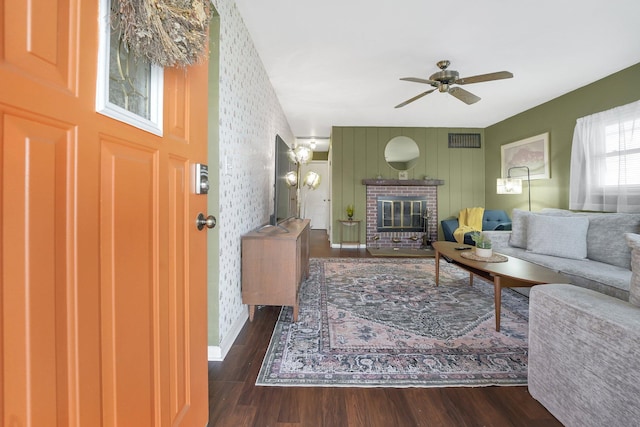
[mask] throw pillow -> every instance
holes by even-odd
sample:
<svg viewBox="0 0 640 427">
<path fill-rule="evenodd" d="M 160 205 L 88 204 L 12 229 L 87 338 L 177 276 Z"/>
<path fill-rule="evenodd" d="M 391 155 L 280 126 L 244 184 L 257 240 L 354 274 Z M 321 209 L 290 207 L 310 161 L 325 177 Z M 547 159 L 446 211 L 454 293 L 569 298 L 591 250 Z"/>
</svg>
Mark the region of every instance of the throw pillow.
<svg viewBox="0 0 640 427">
<path fill-rule="evenodd" d="M 556 208 L 543 208 L 539 213 L 547 215 L 564 216 L 570 216 L 575 214 L 575 212 L 569 210 Z"/>
<path fill-rule="evenodd" d="M 625 238 L 625 233 L 640 233 L 640 214 L 614 213 L 599 213 L 597 214 L 588 214 L 589 222 L 589 230 L 587 234 L 587 255 L 589 259 L 621 267 L 626 269 L 630 269 L 631 257 L 631 252 L 629 247 Z"/>
<path fill-rule="evenodd" d="M 527 240 L 528 218 L 533 212 L 516 209 L 513 209 L 512 214 L 512 232 L 509 239 L 509 246 L 522 248 L 527 249 Z M 536 214 L 552 216 L 569 216 L 573 214 L 571 211 L 562 209 L 549 208 L 545 208 Z"/>
<path fill-rule="evenodd" d="M 566 258 L 583 259 L 587 257 L 587 233 L 589 226 L 589 220 L 587 217 L 575 216 L 557 216 L 533 214 L 528 217 L 527 238 L 527 251 L 535 253 Z"/>
<path fill-rule="evenodd" d="M 513 247 L 524 248 L 526 249 L 527 245 L 527 230 L 528 224 L 527 219 L 531 214 L 531 212 L 517 209 L 513 209 L 512 214 L 512 231 L 509 240 L 509 245 Z"/>
<path fill-rule="evenodd" d="M 630 289 L 629 302 L 637 306 L 640 306 L 640 235 L 638 234 L 626 233 L 625 236 L 629 246 L 632 250 L 631 255 L 631 262 L 632 276 L 630 284 Z"/>
</svg>

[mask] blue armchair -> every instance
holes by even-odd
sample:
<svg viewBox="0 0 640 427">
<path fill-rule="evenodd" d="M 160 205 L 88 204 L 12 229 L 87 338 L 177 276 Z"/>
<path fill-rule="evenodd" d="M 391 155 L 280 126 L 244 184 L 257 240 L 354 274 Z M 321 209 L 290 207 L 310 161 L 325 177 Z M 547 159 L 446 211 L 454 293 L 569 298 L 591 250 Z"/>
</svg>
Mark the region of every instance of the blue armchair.
<svg viewBox="0 0 640 427">
<path fill-rule="evenodd" d="M 511 230 L 512 225 L 511 220 L 504 210 L 485 210 L 483 216 L 482 227 L 482 231 L 505 230 Z M 453 233 L 459 227 L 458 218 L 449 218 L 451 219 L 442 220 L 441 224 L 445 240 L 448 241 L 455 241 Z M 475 245 L 471 238 L 471 233 L 466 233 L 465 236 L 464 243 L 470 245 Z"/>
</svg>

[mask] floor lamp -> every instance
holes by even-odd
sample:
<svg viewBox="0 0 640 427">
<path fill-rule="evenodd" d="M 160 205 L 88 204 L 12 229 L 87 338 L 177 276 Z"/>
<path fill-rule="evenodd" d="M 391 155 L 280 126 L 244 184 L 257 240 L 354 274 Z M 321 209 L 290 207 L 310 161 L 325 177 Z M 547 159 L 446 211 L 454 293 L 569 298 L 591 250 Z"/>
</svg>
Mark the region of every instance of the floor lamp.
<svg viewBox="0 0 640 427">
<path fill-rule="evenodd" d="M 531 198 L 530 175 L 530 171 L 529 167 L 525 166 L 513 166 L 508 169 L 507 174 L 507 178 L 497 178 L 497 194 L 522 194 L 522 179 L 518 178 L 511 178 L 511 171 L 514 169 L 526 169 L 527 173 L 528 191 L 528 201 L 529 211 L 531 211 Z"/>
<path fill-rule="evenodd" d="M 301 166 L 307 164 L 312 160 L 313 152 L 309 147 L 303 146 L 298 146 L 288 152 L 289 159 L 296 165 L 296 170 L 288 172 L 285 176 L 285 180 L 290 187 L 295 187 L 296 191 L 296 212 L 297 218 L 301 218 L 301 186 L 305 186 L 314 191 L 320 185 L 320 175 L 312 171 L 307 172 L 304 178 L 301 177 Z"/>
</svg>

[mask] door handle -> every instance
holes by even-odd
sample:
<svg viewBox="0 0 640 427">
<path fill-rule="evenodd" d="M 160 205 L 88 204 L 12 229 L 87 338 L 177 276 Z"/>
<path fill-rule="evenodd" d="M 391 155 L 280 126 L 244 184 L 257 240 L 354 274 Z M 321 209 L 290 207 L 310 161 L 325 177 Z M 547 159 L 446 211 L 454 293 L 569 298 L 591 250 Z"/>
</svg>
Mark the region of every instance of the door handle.
<svg viewBox="0 0 640 427">
<path fill-rule="evenodd" d="M 199 213 L 199 214 L 196 220 L 196 225 L 198 229 L 198 230 L 202 230 L 205 226 L 210 229 L 214 228 L 216 225 L 217 221 L 215 217 L 211 215 L 205 217 L 203 213 Z"/>
</svg>

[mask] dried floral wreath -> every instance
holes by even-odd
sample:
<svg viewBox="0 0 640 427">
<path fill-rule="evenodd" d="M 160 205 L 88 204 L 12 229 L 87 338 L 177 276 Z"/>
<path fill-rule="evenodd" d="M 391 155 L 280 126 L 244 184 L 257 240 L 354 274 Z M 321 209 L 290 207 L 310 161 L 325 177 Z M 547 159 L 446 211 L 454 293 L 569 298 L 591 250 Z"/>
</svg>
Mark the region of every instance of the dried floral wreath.
<svg viewBox="0 0 640 427">
<path fill-rule="evenodd" d="M 165 67 L 184 67 L 203 60 L 208 48 L 208 26 L 212 14 L 210 0 L 112 0 L 111 21 L 114 28 L 120 29 L 122 41 L 136 57 L 146 58 L 152 63 Z"/>
</svg>

